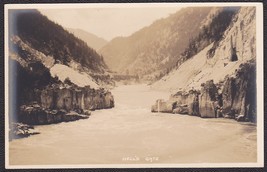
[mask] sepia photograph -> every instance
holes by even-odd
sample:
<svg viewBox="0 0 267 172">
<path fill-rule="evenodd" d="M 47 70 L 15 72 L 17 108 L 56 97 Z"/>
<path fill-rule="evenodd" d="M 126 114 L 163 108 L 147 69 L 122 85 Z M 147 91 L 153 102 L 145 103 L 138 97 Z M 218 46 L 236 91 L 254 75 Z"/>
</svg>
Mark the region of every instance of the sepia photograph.
<svg viewBox="0 0 267 172">
<path fill-rule="evenodd" d="M 134 168 L 148 167 L 152 168 L 175 167 L 264 167 L 263 100 L 263 7 L 261 3 L 88 3 L 76 4 L 6 4 L 5 9 L 5 134 L 5 164 L 7 169 L 34 168 Z"/>
</svg>

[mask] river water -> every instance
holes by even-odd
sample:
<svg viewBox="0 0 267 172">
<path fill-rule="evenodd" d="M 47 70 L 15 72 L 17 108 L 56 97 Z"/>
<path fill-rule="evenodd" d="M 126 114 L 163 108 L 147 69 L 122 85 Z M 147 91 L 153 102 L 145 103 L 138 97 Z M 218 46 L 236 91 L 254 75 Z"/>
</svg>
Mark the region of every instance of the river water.
<svg viewBox="0 0 267 172">
<path fill-rule="evenodd" d="M 204 119 L 186 115 L 155 113 L 150 112 L 151 105 L 159 98 L 167 99 L 170 93 L 153 91 L 148 86 L 142 85 L 129 85 L 127 86 L 120 86 L 112 90 L 115 100 L 115 108 L 103 110 L 94 111 L 89 119 L 72 122 L 40 126 L 35 127 L 41 134 L 9 142 L 9 165 L 56 165 L 95 164 L 153 164 L 206 163 L 220 163 L 225 162 L 230 163 L 257 162 L 257 143 L 256 126 L 249 123 L 239 123 L 233 120 L 225 119 Z"/>
</svg>

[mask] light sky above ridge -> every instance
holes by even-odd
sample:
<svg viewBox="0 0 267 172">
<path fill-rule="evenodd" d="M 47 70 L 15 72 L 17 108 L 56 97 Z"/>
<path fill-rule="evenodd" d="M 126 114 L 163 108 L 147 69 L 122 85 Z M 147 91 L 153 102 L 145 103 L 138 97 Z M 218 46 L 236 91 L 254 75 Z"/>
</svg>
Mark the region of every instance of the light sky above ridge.
<svg viewBox="0 0 267 172">
<path fill-rule="evenodd" d="M 148 26 L 157 20 L 163 18 L 167 17 L 171 14 L 176 12 L 182 8 L 178 6 L 165 7 L 153 6 L 150 7 L 146 6 L 143 7 L 141 6 L 139 7 L 126 7 L 103 8 L 99 7 L 91 8 L 93 7 L 87 8 L 48 9 L 38 9 L 44 15 L 45 15 L 51 20 L 67 28 L 81 29 L 94 34 L 109 41 L 114 38 L 120 36 L 128 36 L 146 26 Z"/>
</svg>

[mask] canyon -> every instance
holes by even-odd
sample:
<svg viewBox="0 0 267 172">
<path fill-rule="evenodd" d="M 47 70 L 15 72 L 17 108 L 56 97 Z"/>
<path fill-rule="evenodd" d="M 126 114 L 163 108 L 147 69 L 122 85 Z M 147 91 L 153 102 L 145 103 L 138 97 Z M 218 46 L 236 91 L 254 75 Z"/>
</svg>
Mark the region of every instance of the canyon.
<svg viewBox="0 0 267 172">
<path fill-rule="evenodd" d="M 184 8 L 168 17 L 158 20 L 127 37 L 117 37 L 109 42 L 101 41 L 96 50 L 90 47 L 85 36 L 78 37 L 74 32 L 51 21 L 36 10 L 9 11 L 10 20 L 13 23 L 9 37 L 9 114 L 9 164 L 14 165 L 66 165 L 141 164 L 166 163 L 176 164 L 191 163 L 244 163 L 257 161 L 257 96 L 257 87 L 256 38 L 256 7 L 192 7 Z"/>
</svg>

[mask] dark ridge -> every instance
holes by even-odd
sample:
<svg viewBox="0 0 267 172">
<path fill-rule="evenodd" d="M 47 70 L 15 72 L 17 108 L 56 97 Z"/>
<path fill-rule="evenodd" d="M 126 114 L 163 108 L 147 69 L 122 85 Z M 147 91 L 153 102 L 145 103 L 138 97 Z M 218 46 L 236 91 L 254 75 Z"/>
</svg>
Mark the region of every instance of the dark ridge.
<svg viewBox="0 0 267 172">
<path fill-rule="evenodd" d="M 92 70 L 98 73 L 104 73 L 104 70 L 106 67 L 102 57 L 93 49 L 87 46 L 85 42 L 77 38 L 72 34 L 68 32 L 61 26 L 51 21 L 46 17 L 42 15 L 39 11 L 35 10 L 9 10 L 9 18 L 11 22 L 9 23 L 10 31 L 9 36 L 18 35 L 21 39 L 23 41 L 28 44 L 33 48 L 43 53 L 54 57 L 58 63 L 66 64 L 72 60 L 82 64 L 82 66 Z"/>
</svg>

